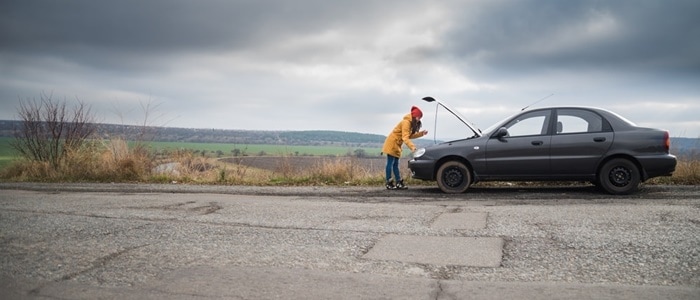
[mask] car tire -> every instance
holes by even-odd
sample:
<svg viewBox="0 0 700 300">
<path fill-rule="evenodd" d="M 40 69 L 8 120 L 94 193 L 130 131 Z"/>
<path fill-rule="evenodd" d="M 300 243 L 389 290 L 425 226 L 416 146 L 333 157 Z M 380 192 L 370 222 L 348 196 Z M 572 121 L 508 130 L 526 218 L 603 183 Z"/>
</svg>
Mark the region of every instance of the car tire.
<svg viewBox="0 0 700 300">
<path fill-rule="evenodd" d="M 446 193 L 462 193 L 466 191 L 471 183 L 471 172 L 466 165 L 458 161 L 449 161 L 440 166 L 437 173 L 437 183 L 439 188 Z"/>
<path fill-rule="evenodd" d="M 625 195 L 633 193 L 637 191 L 641 180 L 640 172 L 636 164 L 627 159 L 617 158 L 606 162 L 600 169 L 598 176 L 598 186 L 608 193 L 615 195 Z"/>
</svg>

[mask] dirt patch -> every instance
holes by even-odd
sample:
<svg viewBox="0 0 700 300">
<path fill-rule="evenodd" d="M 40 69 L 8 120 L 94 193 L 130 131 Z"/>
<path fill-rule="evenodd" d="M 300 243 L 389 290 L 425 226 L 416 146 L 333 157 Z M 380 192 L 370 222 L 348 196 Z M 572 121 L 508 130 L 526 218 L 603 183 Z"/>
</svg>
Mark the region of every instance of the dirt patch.
<svg viewBox="0 0 700 300">
<path fill-rule="evenodd" d="M 220 161 L 233 164 L 237 164 L 255 168 L 273 171 L 277 172 L 281 170 L 307 170 L 324 165 L 333 164 L 345 164 L 349 163 L 359 167 L 368 172 L 381 172 L 385 169 L 386 157 L 361 158 L 351 157 L 330 157 L 308 156 L 289 156 L 285 157 L 275 156 L 245 156 L 243 157 L 222 158 Z"/>
</svg>

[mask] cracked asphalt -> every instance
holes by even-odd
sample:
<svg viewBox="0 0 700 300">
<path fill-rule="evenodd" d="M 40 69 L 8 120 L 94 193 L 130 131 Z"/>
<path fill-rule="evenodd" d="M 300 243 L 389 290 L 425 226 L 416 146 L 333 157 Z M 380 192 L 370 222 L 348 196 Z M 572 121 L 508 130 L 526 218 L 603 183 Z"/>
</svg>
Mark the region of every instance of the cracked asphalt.
<svg viewBox="0 0 700 300">
<path fill-rule="evenodd" d="M 700 186 L 646 186 L 636 195 L 619 197 L 602 194 L 590 186 L 522 187 L 478 187 L 462 195 L 445 195 L 433 187 L 414 187 L 405 191 L 387 191 L 377 187 L 272 187 L 112 184 L 0 183 L 0 298 L 5 299 L 365 299 L 489 299 L 519 298 L 538 299 L 700 299 Z M 415 257 L 430 257 L 430 262 L 410 261 L 370 252 L 387 237 L 400 244 L 402 236 L 414 241 L 442 239 L 499 239 L 500 265 L 489 267 L 440 263 L 440 257 L 431 257 L 428 249 L 415 249 Z M 486 223 L 466 219 L 464 227 L 448 216 L 485 216 Z"/>
</svg>

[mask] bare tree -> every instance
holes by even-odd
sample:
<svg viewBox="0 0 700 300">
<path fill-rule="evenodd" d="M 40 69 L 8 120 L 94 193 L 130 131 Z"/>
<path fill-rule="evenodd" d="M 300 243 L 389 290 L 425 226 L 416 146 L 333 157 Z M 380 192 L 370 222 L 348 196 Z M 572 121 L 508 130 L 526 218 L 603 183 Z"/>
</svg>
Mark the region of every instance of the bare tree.
<svg viewBox="0 0 700 300">
<path fill-rule="evenodd" d="M 131 132 L 125 133 L 123 138 L 140 142 L 152 140 L 157 133 L 156 131 L 159 127 L 163 127 L 175 118 L 163 122 L 161 121 L 165 114 L 157 112 L 162 103 L 157 103 L 149 98 L 147 102 L 139 101 L 140 106 L 143 116 L 143 120 L 139 125 L 141 130 L 137 133 Z M 125 124 L 124 114 L 120 109 L 113 105 L 111 110 L 121 121 L 121 125 Z M 134 109 L 126 111 L 126 114 L 130 114 L 134 113 Z"/>
<path fill-rule="evenodd" d="M 21 123 L 15 130 L 15 138 L 10 144 L 22 156 L 31 160 L 50 163 L 56 169 L 68 152 L 83 145 L 88 138 L 93 135 L 96 130 L 95 118 L 89 106 L 76 98 L 77 103 L 70 111 L 66 105 L 66 101 L 54 101 L 51 96 L 42 93 L 40 101 L 28 99 L 20 102 L 18 113 Z"/>
</svg>

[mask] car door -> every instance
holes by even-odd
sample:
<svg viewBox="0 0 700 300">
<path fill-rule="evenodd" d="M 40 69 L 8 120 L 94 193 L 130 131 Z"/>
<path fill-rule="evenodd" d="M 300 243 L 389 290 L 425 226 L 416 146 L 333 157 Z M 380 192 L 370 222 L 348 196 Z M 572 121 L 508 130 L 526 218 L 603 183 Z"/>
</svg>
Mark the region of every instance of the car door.
<svg viewBox="0 0 700 300">
<path fill-rule="evenodd" d="M 549 150 L 551 137 L 550 132 L 550 121 L 552 113 L 550 109 L 525 112 L 503 125 L 507 131 L 507 135 L 502 137 L 494 135 L 487 141 L 486 152 L 487 173 L 480 176 L 495 178 L 525 178 L 545 176 L 550 173 L 550 163 Z"/>
<path fill-rule="evenodd" d="M 609 123 L 600 115 L 590 110 L 580 108 L 569 108 L 565 109 L 556 109 L 555 114 L 555 131 L 552 137 L 551 156 L 552 174 L 564 176 L 595 176 L 599 162 L 613 143 L 614 133 Z"/>
</svg>

